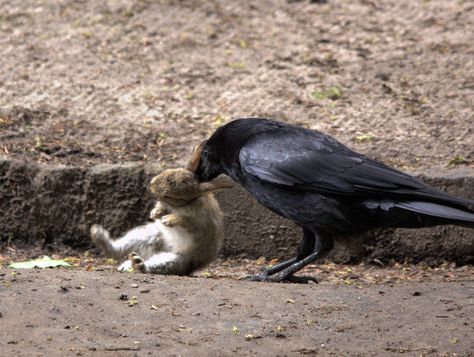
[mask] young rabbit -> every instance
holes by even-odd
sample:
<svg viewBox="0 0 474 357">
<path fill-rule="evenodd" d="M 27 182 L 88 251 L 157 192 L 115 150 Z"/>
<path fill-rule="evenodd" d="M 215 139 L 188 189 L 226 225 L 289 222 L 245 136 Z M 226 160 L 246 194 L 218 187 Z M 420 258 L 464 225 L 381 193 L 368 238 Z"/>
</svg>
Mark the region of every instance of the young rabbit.
<svg viewBox="0 0 474 357">
<path fill-rule="evenodd" d="M 187 275 L 211 262 L 216 256 L 223 239 L 223 215 L 212 193 L 213 190 L 232 187 L 229 183 L 217 181 L 200 183 L 192 172 L 185 169 L 169 169 L 152 179 L 149 187 L 151 192 L 158 197 L 158 202 L 149 217 L 156 221 L 133 229 L 117 240 L 112 240 L 107 230 L 99 225 L 93 225 L 90 230 L 92 240 L 102 251 L 107 256 L 118 260 L 128 256 L 128 260 L 121 264 L 118 269 L 123 271 L 132 268 L 136 271 L 145 273 L 162 274 Z"/>
</svg>

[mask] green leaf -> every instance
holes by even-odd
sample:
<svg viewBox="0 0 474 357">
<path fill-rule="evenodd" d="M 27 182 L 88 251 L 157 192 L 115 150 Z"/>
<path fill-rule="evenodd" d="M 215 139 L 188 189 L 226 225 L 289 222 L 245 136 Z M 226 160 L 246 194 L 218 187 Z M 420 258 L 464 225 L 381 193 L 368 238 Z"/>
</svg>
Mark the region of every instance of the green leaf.
<svg viewBox="0 0 474 357">
<path fill-rule="evenodd" d="M 242 49 L 246 49 L 248 47 L 248 43 L 243 39 L 239 39 L 239 45 Z"/>
<path fill-rule="evenodd" d="M 466 161 L 466 158 L 462 156 L 457 156 L 448 162 L 448 165 L 456 165 L 467 164 L 469 163 L 467 159 Z"/>
<path fill-rule="evenodd" d="M 228 67 L 235 70 L 240 70 L 245 69 L 245 63 L 241 62 L 230 62 L 229 64 L 228 62 Z"/>
<path fill-rule="evenodd" d="M 325 93 L 326 92 L 319 91 L 315 91 L 311 93 L 311 96 L 315 99 L 326 99 L 327 97 Z"/>
<path fill-rule="evenodd" d="M 47 256 L 42 257 L 44 258 L 21 262 L 13 263 L 9 265 L 10 268 L 17 269 L 33 269 L 38 268 L 42 269 L 47 268 L 52 268 L 60 266 L 69 267 L 72 266 L 63 260 L 54 260 Z"/>
<path fill-rule="evenodd" d="M 376 138 L 376 136 L 370 133 L 365 133 L 367 134 L 362 134 L 355 137 L 356 142 L 362 143 L 363 142 L 367 142 L 374 141 Z"/>
<path fill-rule="evenodd" d="M 334 100 L 338 99 L 342 96 L 342 92 L 340 88 L 338 87 L 331 87 L 326 91 L 327 93 L 327 97 L 330 99 Z"/>
<path fill-rule="evenodd" d="M 324 90 L 317 90 L 311 93 L 311 96 L 315 99 L 327 99 L 336 100 L 342 97 L 342 90 L 338 87 L 334 86 Z"/>
</svg>

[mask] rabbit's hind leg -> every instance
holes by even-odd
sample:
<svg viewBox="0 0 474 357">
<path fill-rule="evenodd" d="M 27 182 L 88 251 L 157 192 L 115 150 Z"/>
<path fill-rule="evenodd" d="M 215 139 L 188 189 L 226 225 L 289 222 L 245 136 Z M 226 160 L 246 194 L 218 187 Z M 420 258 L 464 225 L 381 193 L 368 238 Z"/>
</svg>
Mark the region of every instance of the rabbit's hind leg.
<svg viewBox="0 0 474 357">
<path fill-rule="evenodd" d="M 128 259 L 123 262 L 123 263 L 118 266 L 117 270 L 121 272 L 128 272 L 132 271 L 133 267 L 132 265 L 132 261 Z"/>
<path fill-rule="evenodd" d="M 116 257 L 116 253 L 114 248 L 113 241 L 110 237 L 110 235 L 108 231 L 100 225 L 95 224 L 90 227 L 90 235 L 92 240 L 97 247 L 108 257 L 114 258 Z"/>
<path fill-rule="evenodd" d="M 153 274 L 174 275 L 188 275 L 191 271 L 191 265 L 189 261 L 182 256 L 174 253 L 166 252 L 162 252 L 152 256 L 148 259 L 142 262 L 144 268 L 139 267 L 145 271 L 145 272 Z"/>
<path fill-rule="evenodd" d="M 129 261 L 131 262 L 131 266 L 133 269 L 133 271 L 141 273 L 146 273 L 147 271 L 145 264 L 143 260 L 137 253 L 133 252 L 129 254 Z"/>
</svg>

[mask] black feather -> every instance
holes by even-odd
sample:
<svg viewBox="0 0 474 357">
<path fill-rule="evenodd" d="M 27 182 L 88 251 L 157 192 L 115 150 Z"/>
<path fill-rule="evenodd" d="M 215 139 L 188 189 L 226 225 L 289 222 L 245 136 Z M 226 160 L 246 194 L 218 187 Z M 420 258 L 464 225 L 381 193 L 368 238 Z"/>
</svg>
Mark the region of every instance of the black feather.
<svg viewBox="0 0 474 357">
<path fill-rule="evenodd" d="M 430 186 L 411 176 L 353 151 L 331 137 L 320 132 L 266 119 L 254 118 L 246 118 L 233 121 L 217 129 L 204 146 L 197 173 L 201 181 L 209 180 L 222 173 L 226 174 L 242 185 L 264 206 L 300 225 L 306 233 L 302 247 L 312 247 L 316 250 L 332 248 L 331 240 L 337 236 L 354 234 L 371 228 L 383 226 L 400 227 L 420 227 L 445 224 L 474 226 L 474 201 L 455 197 Z M 317 243 L 309 242 L 312 233 Z M 302 254 L 300 247 L 299 258 L 311 253 Z"/>
</svg>

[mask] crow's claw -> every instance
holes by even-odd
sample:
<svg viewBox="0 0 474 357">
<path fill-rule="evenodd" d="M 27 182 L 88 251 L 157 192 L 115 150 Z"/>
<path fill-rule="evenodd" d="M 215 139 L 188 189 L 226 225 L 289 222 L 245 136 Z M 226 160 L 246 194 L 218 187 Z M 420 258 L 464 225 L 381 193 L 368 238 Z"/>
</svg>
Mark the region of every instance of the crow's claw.
<svg viewBox="0 0 474 357">
<path fill-rule="evenodd" d="M 249 275 L 241 278 L 240 280 L 249 281 L 262 282 L 269 281 L 267 280 L 268 276 L 267 274 L 264 270 L 263 272 L 259 274 Z"/>
<path fill-rule="evenodd" d="M 316 284 L 319 284 L 318 280 L 316 278 L 309 276 L 296 276 L 292 275 L 282 280 L 282 282 L 294 283 L 301 284 L 307 284 L 310 282 L 312 282 Z"/>
<path fill-rule="evenodd" d="M 290 283 L 305 284 L 312 282 L 317 284 L 319 283 L 317 279 L 313 277 L 309 276 L 297 276 L 291 275 L 286 277 L 282 274 L 277 273 L 269 276 L 265 270 L 262 273 L 246 276 L 240 279 L 241 280 L 249 281 L 266 282 Z"/>
</svg>

